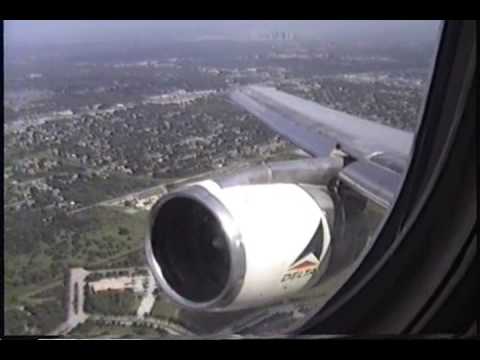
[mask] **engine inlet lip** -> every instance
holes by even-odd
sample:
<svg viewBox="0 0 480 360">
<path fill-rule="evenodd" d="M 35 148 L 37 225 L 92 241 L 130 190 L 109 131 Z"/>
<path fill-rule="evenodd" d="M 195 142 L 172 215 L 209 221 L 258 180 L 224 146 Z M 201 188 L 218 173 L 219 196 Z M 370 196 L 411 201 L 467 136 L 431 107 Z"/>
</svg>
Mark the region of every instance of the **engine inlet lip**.
<svg viewBox="0 0 480 360">
<path fill-rule="evenodd" d="M 182 306 L 190 309 L 203 310 L 216 310 L 230 305 L 237 296 L 241 289 L 244 280 L 246 269 L 246 262 L 245 253 L 240 230 L 229 211 L 213 194 L 203 187 L 198 185 L 193 185 L 186 188 L 174 191 L 160 198 L 151 210 L 148 227 L 146 234 L 146 241 L 145 245 L 147 261 L 155 279 L 160 285 L 160 286 L 173 301 Z M 226 237 L 230 257 L 229 274 L 225 286 L 222 290 L 219 295 L 212 299 L 204 302 L 199 302 L 190 300 L 181 295 L 171 287 L 165 278 L 161 268 L 153 253 L 151 233 L 158 213 L 162 206 L 174 198 L 186 198 L 194 200 L 207 208 L 219 223 Z"/>
</svg>

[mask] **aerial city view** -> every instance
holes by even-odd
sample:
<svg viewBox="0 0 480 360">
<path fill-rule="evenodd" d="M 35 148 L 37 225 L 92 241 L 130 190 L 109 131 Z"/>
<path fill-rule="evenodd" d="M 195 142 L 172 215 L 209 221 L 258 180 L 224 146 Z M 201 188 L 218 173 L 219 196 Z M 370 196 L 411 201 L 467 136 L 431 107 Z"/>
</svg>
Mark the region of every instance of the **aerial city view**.
<svg viewBox="0 0 480 360">
<path fill-rule="evenodd" d="M 230 101 L 228 94 L 234 89 L 247 84 L 264 84 L 334 109 L 401 129 L 415 131 L 428 84 L 436 37 L 381 42 L 341 41 L 306 35 L 294 28 L 259 28 L 257 32 L 240 37 L 199 37 L 153 40 L 143 43 L 58 43 L 24 46 L 9 40 L 9 22 L 5 25 L 4 144 L 5 333 L 13 335 L 57 335 L 87 337 L 131 337 L 205 334 L 226 331 L 236 318 L 247 322 L 248 313 L 206 314 L 178 308 L 163 298 L 145 262 L 144 245 L 146 222 L 150 208 L 161 196 L 185 181 L 204 178 L 210 174 L 274 159 L 293 159 L 305 156 L 303 151 Z M 290 316 L 302 316 L 302 308 L 284 310 Z"/>
</svg>

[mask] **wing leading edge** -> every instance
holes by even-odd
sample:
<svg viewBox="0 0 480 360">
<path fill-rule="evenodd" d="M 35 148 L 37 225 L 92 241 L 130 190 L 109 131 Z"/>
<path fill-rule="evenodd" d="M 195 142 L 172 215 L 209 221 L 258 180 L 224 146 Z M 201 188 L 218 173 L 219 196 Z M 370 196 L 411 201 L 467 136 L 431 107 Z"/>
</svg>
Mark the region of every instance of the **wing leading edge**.
<svg viewBox="0 0 480 360">
<path fill-rule="evenodd" d="M 328 156 L 335 147 L 339 148 L 357 161 L 345 167 L 340 176 L 343 180 L 382 206 L 390 205 L 400 185 L 401 175 L 407 169 L 409 155 L 413 142 L 414 134 L 360 118 L 322 106 L 314 102 L 291 95 L 271 87 L 252 85 L 237 89 L 230 93 L 230 97 L 234 102 L 257 117 L 274 130 L 313 156 L 318 157 Z"/>
</svg>

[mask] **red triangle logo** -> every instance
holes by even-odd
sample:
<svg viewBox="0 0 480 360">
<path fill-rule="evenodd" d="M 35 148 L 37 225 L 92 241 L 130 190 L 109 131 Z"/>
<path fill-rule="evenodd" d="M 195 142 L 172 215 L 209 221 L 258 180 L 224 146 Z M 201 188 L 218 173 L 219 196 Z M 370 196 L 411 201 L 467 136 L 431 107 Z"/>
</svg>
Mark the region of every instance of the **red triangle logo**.
<svg viewBox="0 0 480 360">
<path fill-rule="evenodd" d="M 289 271 L 296 270 L 303 270 L 308 268 L 317 266 L 318 264 L 308 260 L 306 260 L 290 268 Z"/>
</svg>

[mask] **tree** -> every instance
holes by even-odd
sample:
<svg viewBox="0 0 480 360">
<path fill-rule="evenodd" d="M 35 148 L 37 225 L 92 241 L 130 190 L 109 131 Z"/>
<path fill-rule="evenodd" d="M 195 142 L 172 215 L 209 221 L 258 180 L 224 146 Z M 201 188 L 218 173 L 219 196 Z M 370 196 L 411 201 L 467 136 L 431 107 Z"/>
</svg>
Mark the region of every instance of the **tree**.
<svg viewBox="0 0 480 360">
<path fill-rule="evenodd" d="M 122 236 L 128 235 L 129 234 L 129 230 L 127 228 L 123 227 L 119 227 L 119 229 L 118 234 Z"/>
</svg>

